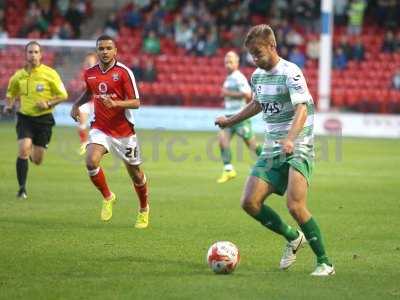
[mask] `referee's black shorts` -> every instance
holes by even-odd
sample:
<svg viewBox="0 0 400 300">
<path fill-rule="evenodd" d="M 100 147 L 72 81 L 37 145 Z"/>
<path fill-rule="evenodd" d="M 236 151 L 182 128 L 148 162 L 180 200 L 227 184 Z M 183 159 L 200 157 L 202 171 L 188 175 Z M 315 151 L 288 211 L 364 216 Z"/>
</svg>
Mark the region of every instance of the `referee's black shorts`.
<svg viewBox="0 0 400 300">
<path fill-rule="evenodd" d="M 56 124 L 52 114 L 47 114 L 39 116 L 28 116 L 17 112 L 17 121 L 16 128 L 18 140 L 25 138 L 31 138 L 34 145 L 43 147 L 47 148 L 51 138 L 52 132 L 52 127 Z"/>
</svg>

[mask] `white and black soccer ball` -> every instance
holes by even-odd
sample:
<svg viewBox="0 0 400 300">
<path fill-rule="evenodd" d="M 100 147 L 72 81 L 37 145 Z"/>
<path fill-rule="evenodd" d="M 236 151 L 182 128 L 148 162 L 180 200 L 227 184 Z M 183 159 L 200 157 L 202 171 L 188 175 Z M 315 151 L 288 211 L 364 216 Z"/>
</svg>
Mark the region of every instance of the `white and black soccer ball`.
<svg viewBox="0 0 400 300">
<path fill-rule="evenodd" d="M 227 241 L 218 241 L 213 244 L 209 249 L 207 255 L 207 262 L 212 271 L 218 274 L 228 274 L 233 272 L 237 266 L 240 260 L 239 250 L 237 246 L 231 242 Z"/>
</svg>

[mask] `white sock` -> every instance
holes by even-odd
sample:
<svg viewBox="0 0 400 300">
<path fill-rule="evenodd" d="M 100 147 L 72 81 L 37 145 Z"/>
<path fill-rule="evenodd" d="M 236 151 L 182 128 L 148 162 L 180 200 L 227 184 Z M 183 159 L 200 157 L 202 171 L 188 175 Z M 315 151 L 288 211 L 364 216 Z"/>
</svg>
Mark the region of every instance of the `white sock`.
<svg viewBox="0 0 400 300">
<path fill-rule="evenodd" d="M 231 164 L 227 164 L 225 165 L 224 166 L 224 171 L 232 171 L 233 169 L 233 165 Z"/>
<path fill-rule="evenodd" d="M 100 167 L 97 168 L 92 170 L 86 170 L 88 171 L 88 175 L 92 177 L 97 175 L 99 173 L 100 169 Z"/>
</svg>

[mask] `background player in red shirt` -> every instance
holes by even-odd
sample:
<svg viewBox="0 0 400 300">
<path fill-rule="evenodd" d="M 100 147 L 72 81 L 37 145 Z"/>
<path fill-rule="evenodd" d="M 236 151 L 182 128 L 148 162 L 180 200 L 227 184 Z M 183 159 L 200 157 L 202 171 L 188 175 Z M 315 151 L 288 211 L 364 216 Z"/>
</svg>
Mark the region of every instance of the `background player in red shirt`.
<svg viewBox="0 0 400 300">
<path fill-rule="evenodd" d="M 99 163 L 106 152 L 111 152 L 123 160 L 131 178 L 140 202 L 140 207 L 135 226 L 137 228 L 144 228 L 148 227 L 149 217 L 148 192 L 146 178 L 139 166 L 141 164 L 140 151 L 134 128 L 133 117 L 131 109 L 137 109 L 140 105 L 139 97 L 134 76 L 130 69 L 116 60 L 117 48 L 114 40 L 109 36 L 103 35 L 98 38 L 96 44 L 96 51 L 99 63 L 85 71 L 86 90 L 74 104 L 71 111 L 71 117 L 75 120 L 79 120 L 79 106 L 93 99 L 94 105 L 94 120 L 91 124 L 91 129 L 89 133 L 89 142 L 87 147 L 86 164 L 91 181 L 97 187 L 104 197 L 101 217 L 102 221 L 109 221 L 112 216 L 112 208 L 116 200 L 115 194 L 111 192 L 106 182 L 105 175 Z"/>
</svg>

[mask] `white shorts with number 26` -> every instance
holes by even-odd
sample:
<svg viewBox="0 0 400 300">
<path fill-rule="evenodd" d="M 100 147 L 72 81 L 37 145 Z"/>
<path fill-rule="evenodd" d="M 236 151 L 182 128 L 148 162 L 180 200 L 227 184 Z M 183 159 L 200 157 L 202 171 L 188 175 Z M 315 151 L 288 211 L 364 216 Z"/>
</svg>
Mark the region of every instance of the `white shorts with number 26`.
<svg viewBox="0 0 400 300">
<path fill-rule="evenodd" d="M 131 165 L 137 165 L 141 164 L 140 151 L 136 135 L 132 135 L 128 137 L 120 138 L 116 138 L 108 135 L 98 129 L 95 128 L 90 130 L 89 135 L 89 144 L 99 144 L 105 147 L 107 151 L 114 154 L 127 163 Z"/>
</svg>

